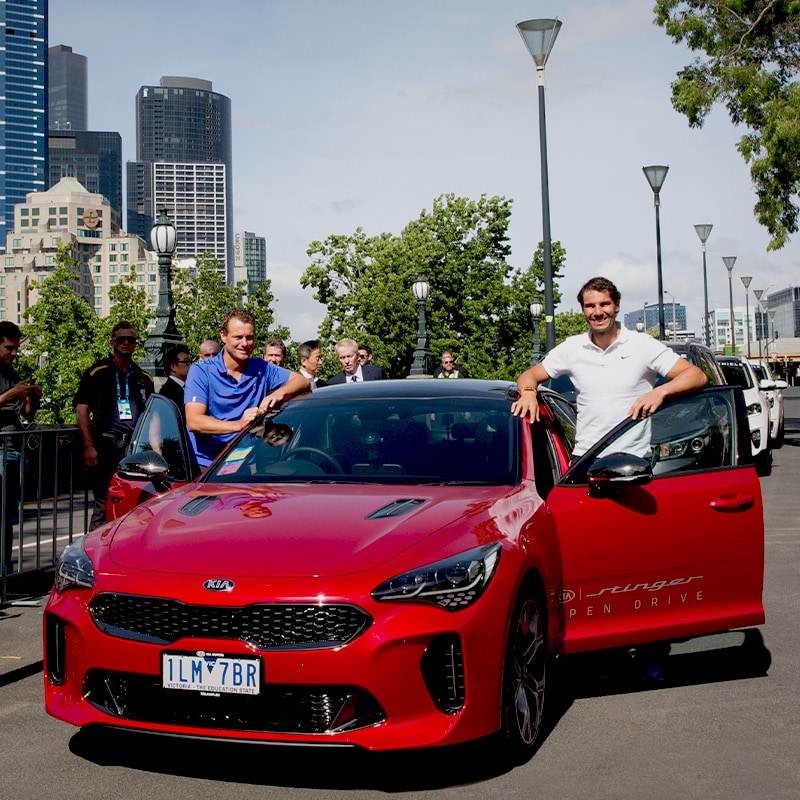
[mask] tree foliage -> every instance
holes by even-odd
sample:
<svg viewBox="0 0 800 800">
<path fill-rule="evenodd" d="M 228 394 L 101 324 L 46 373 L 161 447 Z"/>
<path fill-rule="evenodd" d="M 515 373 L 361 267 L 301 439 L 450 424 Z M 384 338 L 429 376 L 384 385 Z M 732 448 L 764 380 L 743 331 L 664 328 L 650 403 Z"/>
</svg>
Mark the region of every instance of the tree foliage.
<svg viewBox="0 0 800 800">
<path fill-rule="evenodd" d="M 655 7 L 656 21 L 674 41 L 686 43 L 691 50 L 705 53 L 681 71 L 672 86 L 672 105 L 688 119 L 691 127 L 701 127 L 713 107 L 720 102 L 725 106 L 733 123 L 748 128 L 736 147 L 750 166 L 751 177 L 757 196 L 755 216 L 772 237 L 767 249 L 780 249 L 798 229 L 798 193 L 800 189 L 800 88 L 796 80 L 800 66 L 800 0 L 657 0 Z"/>
<path fill-rule="evenodd" d="M 111 331 L 117 322 L 126 321 L 130 323 L 139 336 L 140 343 L 135 354 L 137 358 L 143 357 L 145 353 L 143 343 L 155 317 L 154 313 L 149 309 L 147 293 L 144 287 L 137 284 L 136 273 L 132 272 L 118 283 L 110 288 L 109 293 L 111 308 L 109 316 L 102 320 L 102 330 L 99 335 L 106 340 L 110 337 Z"/>
<path fill-rule="evenodd" d="M 53 272 L 32 286 L 38 291 L 38 300 L 26 312 L 26 323 L 22 327 L 25 339 L 24 354 L 20 359 L 20 369 L 42 386 L 42 405 L 37 415 L 37 421 L 45 423 L 75 423 L 73 399 L 83 372 L 108 351 L 108 331 L 87 302 L 75 294 L 74 289 L 78 282 L 77 262 L 70 258 L 70 245 L 59 247 L 56 257 Z"/>
<path fill-rule="evenodd" d="M 430 211 L 424 210 L 396 236 L 385 233 L 370 238 L 360 227 L 350 236 L 335 234 L 309 245 L 308 254 L 313 260 L 300 279 L 302 287 L 315 289 L 314 297 L 328 309 L 318 331 L 322 340 L 331 341 L 348 336 L 373 347 L 374 361 L 395 378 L 408 375 L 417 340 L 418 309 L 412 293 L 412 284 L 421 275 L 431 285 L 426 307 L 426 321 L 431 351 L 437 355 L 446 348 L 453 351 L 474 377 L 514 377 L 528 365 L 534 341 L 529 303 L 543 298 L 543 272 L 541 246 L 527 270 L 514 270 L 510 265 L 507 231 L 512 203 L 504 198 L 483 196 L 476 201 L 449 194 L 436 198 Z M 554 277 L 564 260 L 564 251 L 557 242 L 553 246 Z M 326 373 L 337 372 L 339 365 L 326 358 Z"/>
</svg>

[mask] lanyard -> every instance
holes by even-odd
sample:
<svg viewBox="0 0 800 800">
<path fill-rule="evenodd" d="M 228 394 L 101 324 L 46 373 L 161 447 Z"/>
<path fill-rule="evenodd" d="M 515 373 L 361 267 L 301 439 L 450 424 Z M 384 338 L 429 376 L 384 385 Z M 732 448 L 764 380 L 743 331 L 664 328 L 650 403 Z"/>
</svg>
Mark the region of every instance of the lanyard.
<svg viewBox="0 0 800 800">
<path fill-rule="evenodd" d="M 120 383 L 119 374 L 119 370 L 115 367 L 115 374 L 117 389 L 117 395 L 118 399 L 127 399 L 127 391 L 128 387 L 127 383 L 128 379 L 128 373 L 125 373 L 125 380 L 123 384 Z M 125 390 L 124 394 L 122 390 L 124 384 Z"/>
</svg>

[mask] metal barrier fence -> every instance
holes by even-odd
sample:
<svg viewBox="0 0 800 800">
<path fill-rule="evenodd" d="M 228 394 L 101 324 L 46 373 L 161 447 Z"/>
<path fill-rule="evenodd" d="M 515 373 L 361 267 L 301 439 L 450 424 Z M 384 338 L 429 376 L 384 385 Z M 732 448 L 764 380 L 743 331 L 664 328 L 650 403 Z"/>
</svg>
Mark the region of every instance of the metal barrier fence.
<svg viewBox="0 0 800 800">
<path fill-rule="evenodd" d="M 0 493 L 2 500 L 2 512 L 0 516 L 0 603 L 6 603 L 9 577 L 39 572 L 53 567 L 63 547 L 87 530 L 90 511 L 89 495 L 83 458 L 83 447 L 78 428 L 74 426 L 37 426 L 16 432 L 0 432 Z"/>
</svg>

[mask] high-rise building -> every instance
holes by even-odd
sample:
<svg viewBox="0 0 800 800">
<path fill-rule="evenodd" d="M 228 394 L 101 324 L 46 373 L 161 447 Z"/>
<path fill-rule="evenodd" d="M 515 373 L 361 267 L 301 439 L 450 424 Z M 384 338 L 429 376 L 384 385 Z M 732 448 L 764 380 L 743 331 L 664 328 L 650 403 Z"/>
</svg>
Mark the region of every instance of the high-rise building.
<svg viewBox="0 0 800 800">
<path fill-rule="evenodd" d="M 15 227 L 9 232 L 0 270 L 0 318 L 22 324 L 26 310 L 39 299 L 35 284 L 53 271 L 56 254 L 60 245 L 71 244 L 71 256 L 78 264 L 72 290 L 79 296 L 84 298 L 99 316 L 109 316 L 111 305 L 109 290 L 116 284 L 130 280 L 146 291 L 150 308 L 155 310 L 158 298 L 158 267 L 156 254 L 149 250 L 141 237 L 127 234 L 120 230 L 120 216 L 103 195 L 87 191 L 75 178 L 66 177 L 48 191 L 28 193 L 25 202 L 15 206 Z"/>
<path fill-rule="evenodd" d="M 47 172 L 47 87 L 48 83 L 47 36 L 48 0 L 0 0 L 0 108 L 0 243 L 6 242 L 6 233 L 13 230 L 15 205 L 24 201 L 28 192 L 46 190 Z"/>
<path fill-rule="evenodd" d="M 176 226 L 179 258 L 198 256 L 207 252 L 219 260 L 221 269 L 228 281 L 233 281 L 234 259 L 232 216 L 232 154 L 231 105 L 229 98 L 214 91 L 210 81 L 193 78 L 163 76 L 159 86 L 141 86 L 136 98 L 137 160 L 127 164 L 127 225 L 129 232 L 147 237 L 159 208 L 165 208 Z"/>
<path fill-rule="evenodd" d="M 248 293 L 252 293 L 255 289 L 266 281 L 266 239 L 250 232 L 235 232 L 234 239 L 235 265 L 235 274 L 236 284 L 246 279 Z"/>
<path fill-rule="evenodd" d="M 88 191 L 104 195 L 121 218 L 122 210 L 122 141 L 119 133 L 110 131 L 55 131 L 51 129 L 48 138 L 49 170 L 48 186 L 53 186 L 66 176 L 76 178 Z"/>
<path fill-rule="evenodd" d="M 87 60 L 85 56 L 73 52 L 71 47 L 64 45 L 57 45 L 48 49 L 48 93 L 49 127 L 50 131 L 88 131 L 88 95 Z"/>
</svg>

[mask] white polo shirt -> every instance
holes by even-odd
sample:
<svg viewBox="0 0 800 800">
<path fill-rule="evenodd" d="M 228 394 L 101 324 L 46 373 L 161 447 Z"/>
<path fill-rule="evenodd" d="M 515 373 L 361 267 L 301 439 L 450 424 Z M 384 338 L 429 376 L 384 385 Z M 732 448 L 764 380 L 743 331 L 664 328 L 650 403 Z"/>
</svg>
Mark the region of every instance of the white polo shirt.
<svg viewBox="0 0 800 800">
<path fill-rule="evenodd" d="M 666 376 L 681 357 L 667 346 L 647 334 L 634 332 L 622 327 L 618 339 L 604 351 L 594 344 L 589 332 L 570 337 L 548 353 L 542 361 L 543 368 L 552 379 L 565 375 L 571 377 L 576 390 L 577 416 L 576 440 L 573 452 L 574 456 L 580 456 L 627 416 L 635 400 L 651 390 L 658 375 Z"/>
</svg>

